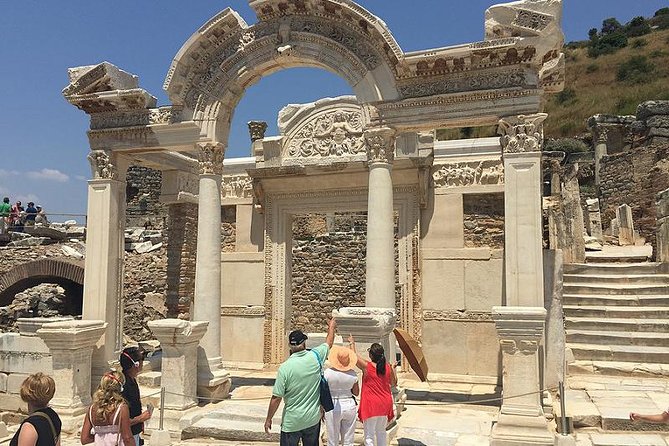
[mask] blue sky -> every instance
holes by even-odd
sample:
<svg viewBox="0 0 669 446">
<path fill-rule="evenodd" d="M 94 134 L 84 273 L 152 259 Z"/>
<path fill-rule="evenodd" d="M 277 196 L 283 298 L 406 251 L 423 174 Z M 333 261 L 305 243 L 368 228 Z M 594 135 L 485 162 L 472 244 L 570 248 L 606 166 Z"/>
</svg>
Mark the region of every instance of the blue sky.
<svg viewBox="0 0 669 446">
<path fill-rule="evenodd" d="M 3 88 L 0 110 L 0 196 L 42 203 L 48 213 L 86 213 L 86 181 L 91 175 L 86 157 L 88 117 L 64 100 L 60 91 L 67 85 L 67 67 L 94 64 L 106 60 L 140 77 L 140 86 L 156 96 L 160 105 L 169 104 L 162 88 L 165 75 L 173 57 L 191 34 L 216 13 L 229 6 L 241 14 L 248 23 L 255 23 L 255 15 L 244 0 L 115 0 L 111 2 L 96 0 L 0 0 L 0 84 Z M 359 0 L 361 4 L 386 22 L 404 52 L 483 40 L 484 9 L 500 1 L 472 0 L 465 2 L 450 0 Z M 309 102 L 321 97 L 352 93 L 350 87 L 343 81 L 330 73 L 314 69 L 291 69 L 265 78 L 248 90 L 235 112 L 227 157 L 248 156 L 249 144 L 246 122 L 252 119 L 266 120 L 270 125 L 269 134 L 275 134 L 277 112 L 287 103 Z M 667 6 L 667 0 L 564 0 L 563 27 L 567 41 L 585 39 L 589 28 L 600 26 L 603 19 L 614 16 L 624 23 L 635 15 L 651 16 L 657 9 Z M 53 216 L 52 220 L 61 221 L 66 217 Z"/>
</svg>

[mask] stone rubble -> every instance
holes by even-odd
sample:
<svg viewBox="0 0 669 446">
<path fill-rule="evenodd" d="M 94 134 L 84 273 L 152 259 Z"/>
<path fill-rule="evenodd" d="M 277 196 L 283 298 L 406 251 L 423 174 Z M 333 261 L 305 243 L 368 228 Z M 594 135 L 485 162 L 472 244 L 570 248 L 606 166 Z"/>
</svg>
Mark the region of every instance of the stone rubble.
<svg viewBox="0 0 669 446">
<path fill-rule="evenodd" d="M 69 301 L 71 297 L 66 294 L 65 289 L 56 284 L 43 283 L 16 294 L 15 298 L 11 304 L 4 307 L 0 307 L 0 325 L 4 331 L 18 332 L 17 319 L 25 317 L 51 317 L 65 315 L 74 315 L 72 311 L 73 307 Z"/>
</svg>

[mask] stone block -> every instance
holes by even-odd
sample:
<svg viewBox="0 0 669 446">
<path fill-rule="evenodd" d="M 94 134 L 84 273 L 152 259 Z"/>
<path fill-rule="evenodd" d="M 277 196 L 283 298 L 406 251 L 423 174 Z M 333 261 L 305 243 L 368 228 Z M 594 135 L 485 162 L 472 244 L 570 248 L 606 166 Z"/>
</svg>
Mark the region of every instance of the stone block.
<svg viewBox="0 0 669 446">
<path fill-rule="evenodd" d="M 26 402 L 22 401 L 18 394 L 0 393 L 0 411 L 16 412 L 20 412 L 26 414 L 28 413 L 28 407 Z"/>
<path fill-rule="evenodd" d="M 660 115 L 669 115 L 669 101 L 663 100 L 654 100 L 650 101 L 646 101 L 640 104 L 637 108 L 636 115 L 637 119 L 644 121 L 653 116 Z"/>
<path fill-rule="evenodd" d="M 618 235 L 619 243 L 622 246 L 634 245 L 635 236 L 634 235 L 634 225 L 632 215 L 632 210 L 630 206 L 624 204 L 616 208 L 616 216 L 619 226 L 619 231 Z"/>
<path fill-rule="evenodd" d="M 151 371 L 149 372 L 144 372 L 138 375 L 137 380 L 140 385 L 148 387 L 160 387 L 162 372 Z"/>
<path fill-rule="evenodd" d="M 424 260 L 423 265 L 422 277 L 423 291 L 423 307 L 426 309 L 433 309 L 437 310 L 453 308 L 465 309 L 465 261 L 461 260 Z"/>
<path fill-rule="evenodd" d="M 657 218 L 661 218 L 669 216 L 669 189 L 663 190 L 665 191 L 660 192 L 656 195 L 657 213 Z"/>
<path fill-rule="evenodd" d="M 487 261 L 464 261 L 464 290 L 465 308 L 470 311 L 489 311 L 492 306 L 502 305 L 503 288 L 504 284 L 503 273 L 503 260 L 499 259 L 495 259 Z M 487 279 L 481 280 L 482 276 Z"/>
<path fill-rule="evenodd" d="M 221 330 L 221 339 L 222 347 L 221 354 L 223 359 L 226 363 L 235 362 L 262 364 L 264 360 L 264 341 L 263 337 L 264 329 L 264 313 L 259 312 L 255 315 L 244 315 L 240 310 L 238 315 L 226 315 L 222 316 Z M 244 336 L 240 336 L 239 333 L 244 333 Z"/>
<path fill-rule="evenodd" d="M 5 373 L 0 373 L 0 392 L 7 392 L 7 383 L 8 375 Z"/>
<path fill-rule="evenodd" d="M 434 195 L 433 207 L 426 210 L 425 212 L 431 212 L 429 219 L 431 223 L 422 229 L 425 231 L 422 246 L 426 248 L 460 248 L 464 247 L 463 202 L 462 194 L 446 194 L 442 195 Z"/>
<path fill-rule="evenodd" d="M 7 376 L 7 393 L 12 394 L 19 394 L 21 386 L 23 382 L 30 374 L 22 373 L 12 373 Z"/>
</svg>

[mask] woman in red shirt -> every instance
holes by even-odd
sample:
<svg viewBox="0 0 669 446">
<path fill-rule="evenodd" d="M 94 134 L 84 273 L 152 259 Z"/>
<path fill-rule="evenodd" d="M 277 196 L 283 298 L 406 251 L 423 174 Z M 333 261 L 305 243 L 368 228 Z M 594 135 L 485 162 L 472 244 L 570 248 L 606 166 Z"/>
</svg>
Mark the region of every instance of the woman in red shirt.
<svg viewBox="0 0 669 446">
<path fill-rule="evenodd" d="M 357 355 L 357 367 L 362 370 L 362 388 L 358 413 L 359 419 L 363 422 L 364 432 L 364 446 L 386 446 L 386 424 L 394 418 L 393 399 L 391 391 L 391 387 L 396 385 L 397 381 L 394 368 L 387 363 L 383 347 L 377 343 L 373 343 L 368 351 L 370 362 Z M 351 348 L 355 353 L 355 342 L 352 336 L 348 336 Z"/>
</svg>

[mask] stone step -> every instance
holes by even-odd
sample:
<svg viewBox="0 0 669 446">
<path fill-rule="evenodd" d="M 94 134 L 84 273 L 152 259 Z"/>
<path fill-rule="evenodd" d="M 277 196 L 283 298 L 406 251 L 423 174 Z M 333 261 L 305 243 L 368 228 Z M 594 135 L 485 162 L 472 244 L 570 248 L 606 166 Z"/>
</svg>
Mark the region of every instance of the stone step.
<svg viewBox="0 0 669 446">
<path fill-rule="evenodd" d="M 567 343 L 567 347 L 571 349 L 575 359 L 589 359 L 595 361 L 612 361 L 625 362 L 648 363 L 657 363 L 662 364 L 669 363 L 669 347 L 628 345 L 611 345 L 572 343 Z"/>
<path fill-rule="evenodd" d="M 602 251 L 586 251 L 585 257 L 586 259 L 586 263 L 606 263 L 610 262 L 623 263 L 637 263 L 649 261 L 652 256 L 652 246 L 614 246 L 606 245 Z"/>
<path fill-rule="evenodd" d="M 656 262 L 646 262 L 642 263 L 606 263 L 600 264 L 596 263 L 576 264 L 564 264 L 564 274 L 591 274 L 608 275 L 651 274 L 661 274 L 669 272 L 669 265 Z"/>
<path fill-rule="evenodd" d="M 603 361 L 586 359 L 584 360 L 576 360 L 568 364 L 568 372 L 570 376 L 583 375 L 598 375 L 628 377 L 636 377 L 669 378 L 669 364 L 624 362 L 614 361 Z"/>
<path fill-rule="evenodd" d="M 580 305 L 564 304 L 563 309 L 566 317 L 597 317 L 620 318 L 655 319 L 660 318 L 669 318 L 669 308 L 664 307 L 636 306 L 594 305 Z"/>
<path fill-rule="evenodd" d="M 277 411 L 272 424 L 272 430 L 268 435 L 264 430 L 264 423 L 267 412 L 266 404 L 262 405 L 250 404 L 246 405 L 236 403 L 211 411 L 192 425 L 183 430 L 181 435 L 181 439 L 210 438 L 221 440 L 256 442 L 279 442 L 281 417 L 281 409 Z"/>
<path fill-rule="evenodd" d="M 577 285 L 582 284 L 622 286 L 631 285 L 646 285 L 650 286 L 657 285 L 669 285 L 669 274 L 652 273 L 650 274 L 589 274 L 563 274 L 563 281 L 565 285 Z"/>
<path fill-rule="evenodd" d="M 568 330 L 601 330 L 612 331 L 635 332 L 652 332 L 669 333 L 669 319 L 657 319 L 598 317 L 565 317 L 565 328 Z"/>
<path fill-rule="evenodd" d="M 616 306 L 647 306 L 664 307 L 669 309 L 669 295 L 609 295 L 603 294 L 599 295 L 581 294 L 563 294 L 563 300 L 564 304 L 571 305 L 593 305 Z"/>
<path fill-rule="evenodd" d="M 564 282 L 563 291 L 566 294 L 620 295 L 669 295 L 669 284 L 641 285 L 630 285 L 602 284 L 591 283 L 573 284 Z"/>
<path fill-rule="evenodd" d="M 669 333 L 647 332 L 631 332 L 615 331 L 593 330 L 572 330 L 568 329 L 566 332 L 566 340 L 568 343 L 591 344 L 600 344 L 611 345 L 630 346 L 634 345 L 639 346 L 669 346 Z"/>
</svg>

